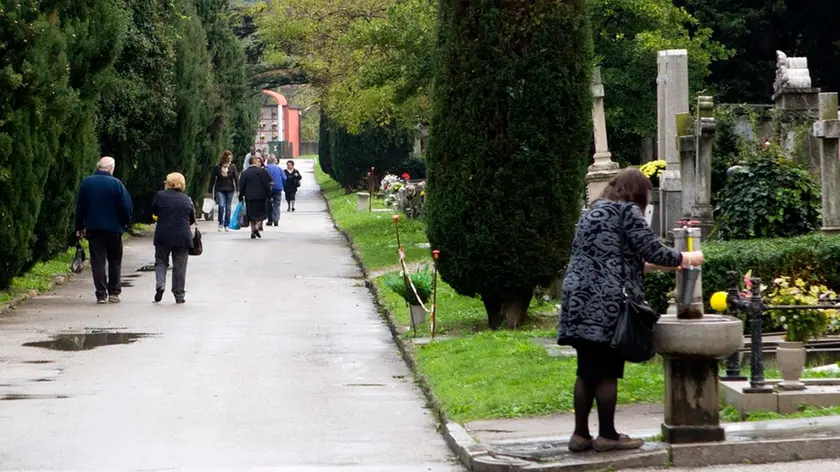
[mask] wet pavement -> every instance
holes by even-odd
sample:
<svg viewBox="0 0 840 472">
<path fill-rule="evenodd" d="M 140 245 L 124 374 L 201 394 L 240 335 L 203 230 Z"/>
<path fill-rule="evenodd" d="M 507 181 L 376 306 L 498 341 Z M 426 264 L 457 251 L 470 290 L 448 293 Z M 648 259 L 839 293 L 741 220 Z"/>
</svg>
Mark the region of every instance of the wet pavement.
<svg viewBox="0 0 840 472">
<path fill-rule="evenodd" d="M 335 231 L 314 183 L 311 161 L 297 161 L 304 176 L 295 213 L 283 212 L 279 228 L 266 228 L 263 240 L 250 241 L 248 231 L 217 233 L 213 222 L 202 223 L 205 249 L 203 256 L 189 258 L 186 305 L 177 305 L 169 292 L 160 305 L 153 305 L 154 273 L 136 271 L 153 261 L 151 238 L 132 240 L 125 248 L 122 304 L 95 305 L 88 271 L 53 293 L 31 300 L 0 320 L 0 470 L 102 470 L 455 471 L 462 470 L 435 429 L 435 423 L 376 310 L 343 237 Z"/>
</svg>

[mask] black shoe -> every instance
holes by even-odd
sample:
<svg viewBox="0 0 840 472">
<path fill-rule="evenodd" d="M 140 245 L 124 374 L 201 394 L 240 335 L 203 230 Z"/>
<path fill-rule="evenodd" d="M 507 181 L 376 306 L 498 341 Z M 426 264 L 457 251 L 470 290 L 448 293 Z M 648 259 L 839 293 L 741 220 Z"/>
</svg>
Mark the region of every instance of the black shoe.
<svg viewBox="0 0 840 472">
<path fill-rule="evenodd" d="M 256 233 L 252 231 L 251 235 L 251 239 L 255 239 L 257 238 Z"/>
<path fill-rule="evenodd" d="M 296 211 L 295 208 L 292 208 L 292 212 L 295 212 Z"/>
<path fill-rule="evenodd" d="M 154 298 L 154 302 L 157 303 L 161 302 L 165 289 L 157 289 Z"/>
<path fill-rule="evenodd" d="M 261 235 L 260 231 L 257 231 L 255 234 L 257 238 L 261 239 Z"/>
<path fill-rule="evenodd" d="M 185 304 L 185 299 L 176 299 L 176 304 Z"/>
</svg>

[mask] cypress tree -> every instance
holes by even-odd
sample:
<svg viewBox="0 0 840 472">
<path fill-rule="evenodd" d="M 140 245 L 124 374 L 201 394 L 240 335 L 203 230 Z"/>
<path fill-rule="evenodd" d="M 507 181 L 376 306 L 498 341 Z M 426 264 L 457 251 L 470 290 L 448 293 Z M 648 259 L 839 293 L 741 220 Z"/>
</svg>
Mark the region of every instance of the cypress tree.
<svg viewBox="0 0 840 472">
<path fill-rule="evenodd" d="M 55 14 L 46 14 L 39 10 L 40 2 L 32 0 L 23 0 L 16 2 L 5 2 L 0 20 L 0 123 L 0 242 L 0 287 L 5 287 L 33 258 L 31 248 L 35 241 L 34 232 L 44 197 L 43 188 L 56 161 L 61 136 L 70 110 L 74 109 L 79 102 L 78 94 L 70 87 L 65 38 Z"/>
<path fill-rule="evenodd" d="M 411 131 L 394 124 L 385 126 L 374 123 L 370 123 L 364 126 L 360 133 L 356 134 L 352 133 L 338 123 L 334 123 L 330 128 L 330 142 L 331 148 L 330 155 L 332 163 L 334 178 L 348 191 L 362 184 L 371 166 L 376 168 L 377 177 L 382 177 L 385 171 L 389 170 L 406 161 L 410 155 L 413 145 Z"/>
<path fill-rule="evenodd" d="M 54 13 L 67 42 L 70 78 L 70 84 L 78 93 L 79 99 L 72 102 L 66 109 L 68 117 L 59 140 L 58 155 L 53 164 L 49 166 L 47 179 L 43 186 L 43 201 L 34 233 L 31 264 L 48 258 L 65 249 L 74 237 L 74 216 L 77 185 L 81 178 L 92 171 L 98 156 L 98 145 L 96 129 L 99 94 L 110 86 L 109 76 L 113 71 L 113 64 L 120 52 L 127 19 L 121 7 L 110 0 L 74 0 L 62 3 L 62 8 Z"/>
<path fill-rule="evenodd" d="M 591 37 L 583 0 L 440 0 L 439 56 L 433 86 L 430 146 L 428 151 L 427 230 L 431 246 L 440 250 L 440 274 L 460 294 L 482 296 L 491 328 L 516 327 L 523 323 L 535 286 L 547 284 L 562 270 L 567 259 L 581 205 L 591 140 Z"/>
<path fill-rule="evenodd" d="M 321 170 L 328 175 L 333 176 L 333 169 L 331 152 L 330 129 L 330 122 L 325 113 L 321 113 L 319 123 L 318 159 Z"/>
</svg>

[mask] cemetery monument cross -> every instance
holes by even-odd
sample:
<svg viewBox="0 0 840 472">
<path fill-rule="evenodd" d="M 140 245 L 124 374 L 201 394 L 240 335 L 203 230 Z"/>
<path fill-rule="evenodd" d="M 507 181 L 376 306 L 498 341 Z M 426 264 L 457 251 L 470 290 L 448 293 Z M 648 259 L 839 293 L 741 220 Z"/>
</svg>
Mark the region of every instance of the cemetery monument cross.
<svg viewBox="0 0 840 472">
<path fill-rule="evenodd" d="M 592 93 L 593 97 L 593 106 L 592 111 L 595 149 L 594 164 L 589 167 L 586 177 L 588 199 L 588 203 L 592 203 L 600 197 L 607 184 L 619 171 L 619 165 L 612 160 L 608 145 L 604 105 L 605 94 L 600 71 L 600 67 L 595 67 L 593 73 Z"/>
</svg>

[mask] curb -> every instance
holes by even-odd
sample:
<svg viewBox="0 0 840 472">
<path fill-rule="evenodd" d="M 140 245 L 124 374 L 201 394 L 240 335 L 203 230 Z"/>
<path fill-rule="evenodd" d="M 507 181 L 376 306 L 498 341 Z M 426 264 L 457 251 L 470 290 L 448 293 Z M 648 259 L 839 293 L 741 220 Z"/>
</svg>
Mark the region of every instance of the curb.
<svg viewBox="0 0 840 472">
<path fill-rule="evenodd" d="M 67 272 L 60 274 L 55 274 L 48 288 L 43 291 L 33 290 L 29 290 L 13 297 L 7 302 L 0 306 L 0 316 L 6 315 L 17 307 L 34 298 L 40 295 L 51 291 L 58 287 L 66 284 L 81 274 L 76 274 L 68 270 Z M 124 240 L 147 237 L 155 231 L 146 230 L 132 231 L 128 230 L 125 234 Z M 83 272 L 90 268 L 90 262 L 88 257 L 83 263 Z"/>
<path fill-rule="evenodd" d="M 447 420 L 441 404 L 433 392 L 426 377 L 418 369 L 414 356 L 415 349 L 413 345 L 402 339 L 397 323 L 393 315 L 384 305 L 381 301 L 379 291 L 370 277 L 371 273 L 364 265 L 357 247 L 347 233 L 339 227 L 333 215 L 330 204 L 319 184 L 319 193 L 326 204 L 328 215 L 333 223 L 333 227 L 345 238 L 351 250 L 352 256 L 365 278 L 365 285 L 371 293 L 375 306 L 387 325 L 401 356 L 408 366 L 415 380 L 426 399 L 426 403 L 438 423 L 438 427 L 446 443 L 468 470 L 472 471 L 492 469 L 475 469 L 474 464 L 477 458 L 490 458 L 490 452 L 474 440 L 461 425 Z"/>
<path fill-rule="evenodd" d="M 54 275 L 47 289 L 43 291 L 34 290 L 29 290 L 13 297 L 9 301 L 2 305 L 0 305 L 0 316 L 5 315 L 19 306 L 41 294 L 49 292 L 60 286 L 64 285 L 74 279 L 78 275 L 69 271 L 67 273 Z M 90 265 L 87 259 L 83 264 L 83 271 L 88 269 Z"/>
</svg>

